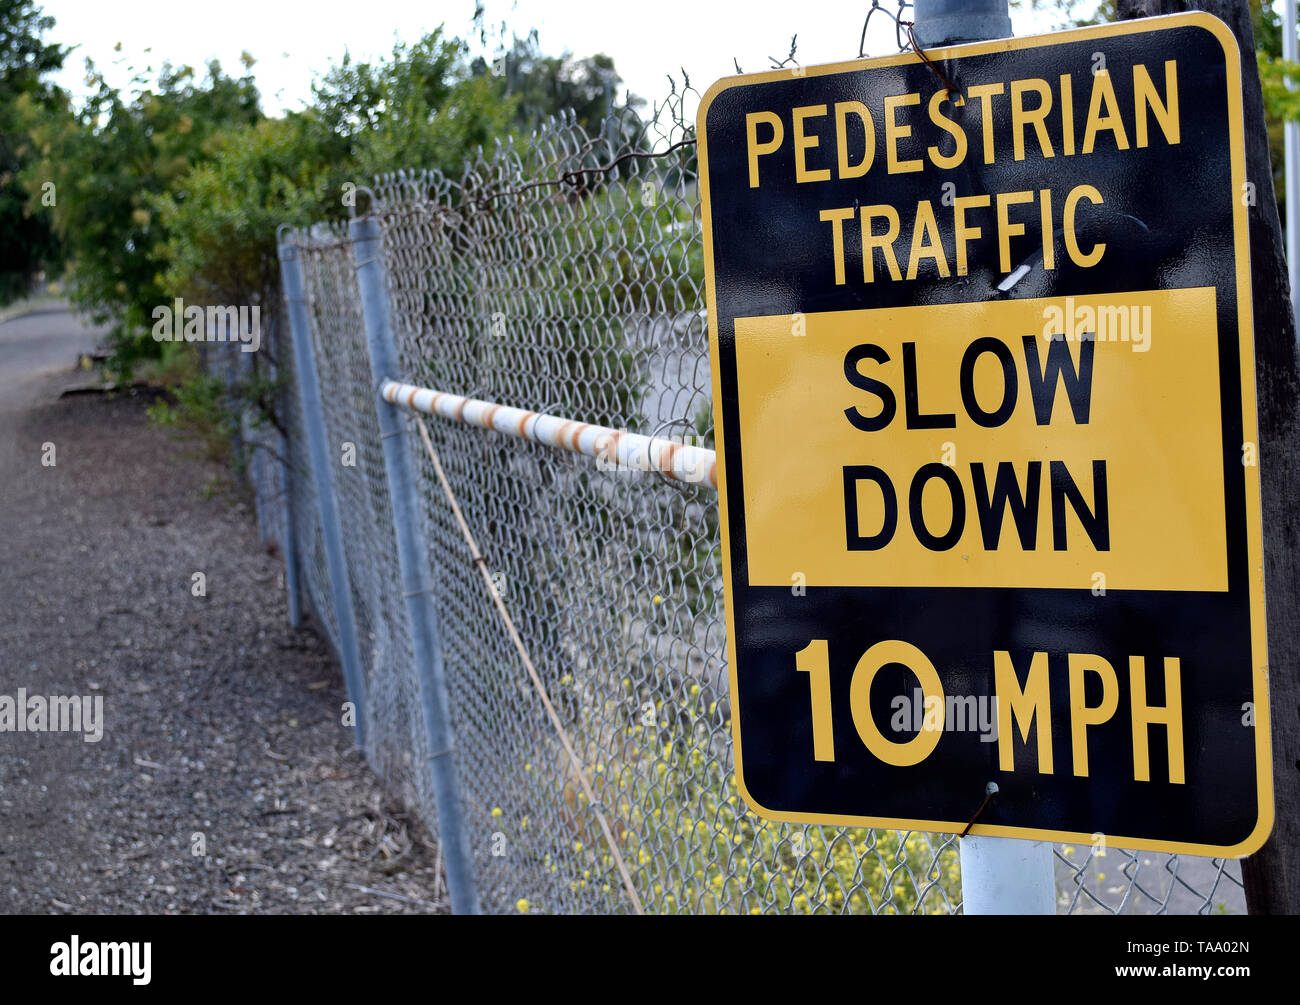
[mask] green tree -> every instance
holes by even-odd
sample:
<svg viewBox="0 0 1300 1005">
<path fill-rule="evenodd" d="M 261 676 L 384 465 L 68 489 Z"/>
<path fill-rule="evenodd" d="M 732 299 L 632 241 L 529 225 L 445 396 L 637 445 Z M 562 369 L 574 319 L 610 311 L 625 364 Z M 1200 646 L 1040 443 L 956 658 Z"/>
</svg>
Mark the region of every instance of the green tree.
<svg viewBox="0 0 1300 1005">
<path fill-rule="evenodd" d="M 271 301 L 279 287 L 274 238 L 277 224 L 341 220 L 349 214 L 351 189 L 369 184 L 374 175 L 399 169 L 435 169 L 457 178 L 476 149 L 521 132 L 523 122 L 546 102 L 569 96 L 579 101 L 594 126 L 604 111 L 604 95 L 592 81 L 574 91 L 535 82 L 541 66 L 553 81 L 566 77 L 568 60 L 543 57 L 532 43 L 518 51 L 529 56 L 518 80 L 533 80 L 520 94 L 510 95 L 505 80 L 468 61 L 468 44 L 437 29 L 412 44 L 396 44 L 388 58 L 362 63 L 345 54 L 313 86 L 313 103 L 305 112 L 229 130 L 207 141 L 208 159 L 195 164 L 143 203 L 166 236 L 154 247 L 163 264 L 163 286 L 177 294 L 198 299 L 222 297 L 219 302 Z M 597 56 L 595 64 L 613 73 L 612 62 Z M 525 101 L 534 112 L 520 112 Z"/>
<path fill-rule="evenodd" d="M 225 133 L 260 119 L 257 93 L 250 73 L 252 58 L 246 58 L 244 77 L 232 78 L 213 60 L 201 82 L 191 67 L 164 64 L 155 81 L 136 73 L 126 95 L 113 88 L 88 60 L 87 81 L 94 90 L 83 106 L 74 110 L 67 95 L 29 117 L 28 130 L 41 157 L 22 172 L 29 196 L 36 201 L 43 183 L 53 181 L 58 195 L 53 217 L 56 231 L 63 239 L 75 274 L 74 300 L 98 322 L 111 325 L 110 336 L 119 368 L 129 369 L 135 359 L 157 355 L 157 344 L 148 335 L 153 307 L 172 298 L 162 279 L 168 267 L 166 229 L 150 210 L 151 202 L 182 180 L 195 166 L 213 158 Z"/>
<path fill-rule="evenodd" d="M 347 54 L 314 85 L 314 119 L 322 145 L 337 144 L 340 157 L 349 163 L 354 183 L 365 184 L 376 174 L 403 168 L 424 168 L 456 173 L 475 148 L 507 135 L 514 117 L 514 105 L 490 80 L 472 75 L 466 59 L 468 48 L 464 40 L 446 37 L 441 27 L 411 45 L 397 43 L 389 59 L 374 63 L 353 62 Z"/>
<path fill-rule="evenodd" d="M 1300 66 L 1282 59 L 1282 20 L 1270 5 L 1250 0 L 1257 58 L 1264 101 L 1271 167 L 1279 214 L 1285 220 L 1286 192 L 1284 172 L 1284 122 L 1300 120 L 1300 90 L 1291 90 L 1286 83 L 1288 76 L 1300 86 Z"/>
<path fill-rule="evenodd" d="M 571 109 L 577 123 L 590 135 L 600 135 L 604 129 L 607 117 L 618 108 L 621 79 L 610 57 L 600 54 L 580 59 L 567 52 L 559 56 L 549 56 L 541 51 L 536 31 L 523 39 L 516 37 L 509 48 L 490 62 L 481 56 L 473 62 L 473 70 L 477 75 L 497 78 L 504 94 L 515 101 L 515 124 L 525 130 L 533 130 L 545 119 Z"/>
<path fill-rule="evenodd" d="M 274 312 L 280 286 L 275 233 L 280 224 L 299 226 L 345 219 L 357 201 L 356 188 L 367 185 L 375 174 L 407 167 L 436 167 L 457 174 L 474 149 L 508 132 L 514 109 L 487 81 L 474 79 L 466 68 L 464 43 L 435 31 L 412 45 L 396 45 L 389 59 L 357 63 L 346 55 L 316 82 L 313 105 L 303 112 L 227 128 L 205 142 L 205 156 L 144 200 L 145 211 L 163 235 L 152 249 L 161 269 L 160 284 L 170 294 L 208 303 L 258 303 Z"/>
<path fill-rule="evenodd" d="M 558 101 L 574 100 L 593 125 L 603 113 L 605 90 L 618 81 L 611 61 L 544 57 L 532 42 L 520 48 L 522 88 L 513 95 L 503 78 L 475 71 L 463 39 L 448 37 L 440 27 L 412 44 L 397 43 L 389 57 L 368 63 L 345 56 L 317 80 L 308 110 L 269 121 L 262 116 L 247 54 L 242 77 L 228 76 L 214 60 L 201 81 L 193 69 L 165 64 L 155 78 L 148 67 L 119 92 L 88 62 L 89 97 L 77 108 L 63 91 L 22 106 L 21 127 L 32 155 L 20 174 L 32 208 L 46 182 L 53 182 L 59 197 L 51 215 L 55 233 L 63 239 L 75 277 L 74 297 L 98 322 L 109 324 L 119 371 L 161 351 L 150 334 L 153 308 L 181 295 L 199 301 L 271 304 L 276 294 L 275 228 L 278 224 L 341 219 L 350 211 L 349 193 L 378 174 L 401 169 L 438 169 L 456 178 L 476 149 L 521 131 L 521 123 Z"/>
<path fill-rule="evenodd" d="M 331 148 L 321 144 L 319 127 L 310 113 L 263 120 L 216 136 L 210 148 L 213 155 L 148 202 L 148 209 L 168 236 L 155 250 L 166 263 L 161 284 L 170 292 L 195 302 L 219 304 L 257 303 L 271 306 L 278 301 L 280 279 L 275 250 L 276 230 L 282 224 L 304 226 L 342 214 L 341 166 L 330 159 Z"/>
<path fill-rule="evenodd" d="M 57 195 L 46 188 L 30 208 L 26 194 L 17 176 L 33 159 L 35 150 L 23 124 L 35 108 L 54 99 L 56 90 L 47 77 L 61 68 L 68 50 L 59 45 L 45 42 L 42 37 L 54 26 L 54 19 L 43 15 L 33 0 L 0 0 L 0 305 L 26 293 L 40 270 L 54 271 L 59 267 L 61 247 L 53 232 L 49 204 Z"/>
</svg>

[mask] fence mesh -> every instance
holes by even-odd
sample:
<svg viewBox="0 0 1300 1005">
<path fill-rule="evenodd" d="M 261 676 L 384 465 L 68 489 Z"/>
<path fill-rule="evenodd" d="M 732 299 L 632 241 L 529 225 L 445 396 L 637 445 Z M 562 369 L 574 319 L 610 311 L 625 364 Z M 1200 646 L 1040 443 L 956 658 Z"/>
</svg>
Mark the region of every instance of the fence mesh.
<svg viewBox="0 0 1300 1005">
<path fill-rule="evenodd" d="M 402 374 L 370 373 L 352 250 L 343 230 L 321 226 L 298 236 L 335 487 L 367 688 L 368 757 L 382 778 L 438 832 L 374 404 L 378 376 L 712 447 L 711 391 L 694 149 L 677 98 L 666 114 L 647 126 L 630 113 L 613 118 L 596 136 L 566 117 L 543 124 L 527 141 L 482 153 L 458 176 L 402 171 L 376 181 L 372 211 L 380 221 L 383 264 Z M 711 490 L 443 420 L 428 419 L 429 432 L 496 584 L 583 764 L 646 910 L 653 913 L 957 913 L 961 907 L 957 840 L 952 835 L 774 824 L 749 812 L 733 783 L 716 496 Z M 626 912 L 631 904 L 573 769 L 481 580 L 410 420 L 408 445 L 418 469 L 476 882 L 485 911 Z M 1244 910 L 1239 863 L 1088 846 L 1055 849 L 1060 912 L 1203 913 Z M 285 441 L 250 438 L 268 456 L 252 474 L 265 534 L 294 534 L 303 599 L 337 649 L 338 640 L 291 348 L 287 334 L 276 340 Z"/>
</svg>

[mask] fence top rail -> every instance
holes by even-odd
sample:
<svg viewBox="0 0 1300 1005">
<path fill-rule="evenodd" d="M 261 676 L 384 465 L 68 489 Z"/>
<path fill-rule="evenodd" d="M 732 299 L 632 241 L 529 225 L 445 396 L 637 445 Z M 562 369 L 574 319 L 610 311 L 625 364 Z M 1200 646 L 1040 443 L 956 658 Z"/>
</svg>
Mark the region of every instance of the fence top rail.
<svg viewBox="0 0 1300 1005">
<path fill-rule="evenodd" d="M 643 470 L 655 471 L 672 480 L 717 488 L 716 454 L 714 450 L 667 437 L 645 435 L 478 399 L 385 379 L 380 386 L 380 394 L 387 402 L 415 411 L 596 458 L 604 469 Z"/>
</svg>

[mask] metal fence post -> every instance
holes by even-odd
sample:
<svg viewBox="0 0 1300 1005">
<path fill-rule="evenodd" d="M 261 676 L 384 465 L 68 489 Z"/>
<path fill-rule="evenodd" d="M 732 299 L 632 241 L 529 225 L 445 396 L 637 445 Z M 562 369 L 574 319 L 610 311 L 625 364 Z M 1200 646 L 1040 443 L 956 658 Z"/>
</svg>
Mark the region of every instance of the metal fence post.
<svg viewBox="0 0 1300 1005">
<path fill-rule="evenodd" d="M 428 742 L 440 842 L 442 847 L 452 910 L 459 915 L 480 913 L 469 843 L 461 806 L 461 794 L 440 634 L 432 595 L 432 578 L 403 416 L 378 393 L 384 378 L 400 375 L 380 257 L 379 226 L 374 218 L 354 219 L 350 225 L 372 373 L 375 380 L 375 401 L 384 454 L 402 584 L 408 615 L 413 655 Z"/>
<path fill-rule="evenodd" d="M 283 500 L 283 539 L 281 543 L 284 562 L 289 625 L 297 629 L 301 623 L 301 598 L 299 580 L 298 552 L 292 498 L 292 474 L 286 457 L 282 458 L 278 467 L 279 485 Z M 281 449 L 287 454 L 289 445 L 287 437 L 280 437 Z"/>
<path fill-rule="evenodd" d="M 344 553 L 325 432 L 325 425 L 303 287 L 302 268 L 298 248 L 291 244 L 281 244 L 278 249 L 303 412 L 303 422 L 310 453 L 327 564 L 338 625 L 342 664 L 349 698 L 355 710 L 355 734 L 357 746 L 365 751 L 366 699 L 350 584 Z"/>
<path fill-rule="evenodd" d="M 294 510 L 294 479 L 297 475 L 292 469 L 289 458 L 291 446 L 288 434 L 281 434 L 278 438 L 280 455 L 277 467 L 279 488 L 283 502 L 283 539 L 281 543 L 284 563 L 289 625 L 297 629 L 301 623 L 301 596 L 297 532 Z M 291 406 L 289 393 L 283 390 L 280 395 L 281 407 L 287 410 Z M 285 424 L 288 429 L 287 414 Z"/>
<path fill-rule="evenodd" d="M 264 481 L 264 458 L 257 427 L 258 418 L 255 406 L 250 402 L 249 387 L 256 375 L 256 364 L 252 353 L 244 352 L 240 341 L 242 330 L 232 330 L 231 320 L 227 317 L 224 322 L 226 343 L 236 360 L 233 383 L 239 388 L 238 400 L 239 404 L 238 421 L 240 446 L 245 467 L 245 478 L 251 485 L 254 496 L 254 506 L 260 542 L 265 545 L 270 537 L 269 518 Z"/>
<path fill-rule="evenodd" d="M 1053 853 L 1050 843 L 988 836 L 967 836 L 959 839 L 964 914 L 1054 914 L 1056 910 Z M 1011 36 L 1012 29 L 1007 0 L 915 0 L 915 32 L 919 43 L 925 47 Z"/>
<path fill-rule="evenodd" d="M 279 524 L 281 535 L 280 543 L 284 565 L 289 625 L 295 629 L 301 625 L 301 597 L 299 585 L 298 544 L 295 533 L 292 490 L 294 477 L 289 460 L 291 447 L 288 433 L 277 430 L 275 436 L 278 463 L 274 465 L 276 485 L 282 504 L 281 520 Z M 282 318 L 272 315 L 269 327 L 270 341 L 275 351 L 275 359 L 281 361 L 272 363 L 272 374 L 277 389 L 275 406 L 282 420 L 281 424 L 287 431 L 290 427 L 289 413 L 292 408 L 291 393 L 280 380 L 290 371 L 284 363 L 286 348 L 282 343 L 285 325 Z"/>
</svg>

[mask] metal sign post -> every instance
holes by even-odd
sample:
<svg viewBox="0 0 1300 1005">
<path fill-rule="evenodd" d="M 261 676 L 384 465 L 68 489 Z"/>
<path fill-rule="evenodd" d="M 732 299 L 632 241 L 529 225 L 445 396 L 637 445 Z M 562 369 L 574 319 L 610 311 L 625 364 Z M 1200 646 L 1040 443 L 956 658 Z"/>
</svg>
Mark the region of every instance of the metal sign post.
<svg viewBox="0 0 1300 1005">
<path fill-rule="evenodd" d="M 959 43 L 1011 37 L 1013 33 L 1008 0 L 914 0 L 915 33 L 918 43 L 925 48 Z"/>
<path fill-rule="evenodd" d="M 1052 845 L 1048 842 L 967 834 L 959 840 L 963 909 L 964 914 L 1054 914 L 1056 906 Z M 1007 0 L 914 0 L 915 33 L 921 46 L 928 47 L 1005 37 L 1013 35 Z"/>
</svg>

